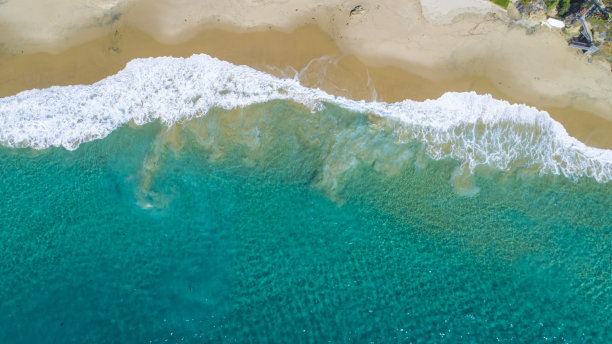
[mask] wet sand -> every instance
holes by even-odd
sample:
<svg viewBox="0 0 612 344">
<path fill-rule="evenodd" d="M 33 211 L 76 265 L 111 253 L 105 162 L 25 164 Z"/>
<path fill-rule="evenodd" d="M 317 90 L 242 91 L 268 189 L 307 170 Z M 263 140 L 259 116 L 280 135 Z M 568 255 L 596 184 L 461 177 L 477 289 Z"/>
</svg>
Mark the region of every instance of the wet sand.
<svg viewBox="0 0 612 344">
<path fill-rule="evenodd" d="M 387 66 L 383 67 L 369 66 L 355 56 L 344 53 L 328 34 L 315 25 L 307 25 L 289 33 L 275 31 L 239 33 L 216 29 L 207 30 L 180 44 L 163 44 L 135 27 L 115 25 L 110 34 L 70 48 L 60 53 L 4 54 L 0 55 L 0 96 L 8 96 L 27 89 L 48 87 L 54 85 L 89 84 L 116 73 L 131 59 L 159 56 L 187 57 L 195 53 L 205 53 L 236 64 L 245 64 L 281 77 L 294 77 L 297 72 L 301 83 L 307 86 L 320 88 L 330 93 L 355 99 L 380 100 L 391 102 L 407 99 L 421 100 L 435 98 L 449 91 L 475 91 L 481 94 L 490 93 L 496 98 L 515 103 L 525 103 L 547 111 L 565 126 L 569 133 L 588 145 L 603 148 L 612 148 L 612 123 L 591 112 L 578 110 L 571 107 L 555 107 L 508 93 L 507 88 L 487 77 L 478 75 L 431 79 L 426 78 L 399 67 Z"/>
</svg>

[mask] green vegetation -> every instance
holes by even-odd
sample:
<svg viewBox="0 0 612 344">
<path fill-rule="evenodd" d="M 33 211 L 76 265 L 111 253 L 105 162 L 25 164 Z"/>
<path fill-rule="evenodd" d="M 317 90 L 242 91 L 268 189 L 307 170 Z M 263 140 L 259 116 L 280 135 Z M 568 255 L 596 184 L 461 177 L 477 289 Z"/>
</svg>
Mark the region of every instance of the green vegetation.
<svg viewBox="0 0 612 344">
<path fill-rule="evenodd" d="M 547 13 L 550 13 L 553 9 L 557 8 L 558 4 L 559 4 L 559 0 L 544 0 L 545 3 L 547 7 Z"/>
<path fill-rule="evenodd" d="M 571 4 L 570 0 L 561 0 L 561 2 L 559 6 L 558 14 L 561 16 L 565 15 L 569 10 L 571 5 Z"/>
<path fill-rule="evenodd" d="M 584 5 L 585 1 L 583 0 L 543 0 L 546 5 L 546 12 L 550 14 L 556 8 L 558 16 L 562 16 L 568 13 L 572 6 L 572 5 L 580 7 Z"/>
<path fill-rule="evenodd" d="M 568 14 L 576 12 L 583 8 L 589 7 L 592 3 L 591 0 L 543 0 L 543 2 L 538 0 L 518 0 L 516 1 L 524 6 L 529 10 L 540 10 L 542 2 L 547 8 L 541 8 L 549 15 L 562 17 Z M 611 0 L 604 0 L 604 7 L 609 6 Z M 498 4 L 499 0 L 490 0 Z M 510 1 L 504 1 L 506 4 Z"/>
<path fill-rule="evenodd" d="M 492 2 L 505 8 L 508 6 L 510 0 L 491 0 Z"/>
</svg>

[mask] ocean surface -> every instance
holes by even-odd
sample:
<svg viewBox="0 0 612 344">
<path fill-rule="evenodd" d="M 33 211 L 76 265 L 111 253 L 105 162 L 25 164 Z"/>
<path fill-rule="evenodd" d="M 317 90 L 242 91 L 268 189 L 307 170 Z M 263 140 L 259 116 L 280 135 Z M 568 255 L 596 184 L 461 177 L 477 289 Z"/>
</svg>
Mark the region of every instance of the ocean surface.
<svg viewBox="0 0 612 344">
<path fill-rule="evenodd" d="M 0 343 L 173 343 L 241 342 L 511 343 L 611 343 L 612 336 L 612 151 L 589 147 L 571 137 L 546 112 L 472 93 L 449 93 L 434 101 L 393 103 L 355 101 L 301 86 L 297 80 L 283 79 L 199 54 L 187 59 L 163 58 L 132 60 L 124 70 L 97 83 L 27 91 L 0 100 Z"/>
</svg>

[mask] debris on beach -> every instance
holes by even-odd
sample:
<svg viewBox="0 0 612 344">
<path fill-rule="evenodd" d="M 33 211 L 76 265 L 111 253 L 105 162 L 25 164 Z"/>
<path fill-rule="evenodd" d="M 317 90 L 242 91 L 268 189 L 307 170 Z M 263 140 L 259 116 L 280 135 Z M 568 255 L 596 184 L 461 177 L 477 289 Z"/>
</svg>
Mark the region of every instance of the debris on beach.
<svg viewBox="0 0 612 344">
<path fill-rule="evenodd" d="M 366 11 L 364 7 L 360 5 L 357 5 L 351 9 L 349 13 L 349 17 L 356 16 L 360 16 L 365 14 L 366 12 Z"/>
</svg>

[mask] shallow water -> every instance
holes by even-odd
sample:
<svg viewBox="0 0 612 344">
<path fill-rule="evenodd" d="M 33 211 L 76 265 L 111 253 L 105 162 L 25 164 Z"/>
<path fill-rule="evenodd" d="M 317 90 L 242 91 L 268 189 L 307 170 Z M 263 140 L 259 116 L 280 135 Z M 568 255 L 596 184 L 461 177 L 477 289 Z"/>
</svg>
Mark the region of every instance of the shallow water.
<svg viewBox="0 0 612 344">
<path fill-rule="evenodd" d="M 461 161 L 449 159 L 431 160 L 422 141 L 405 138 L 399 122 L 328 105 L 318 113 L 288 101 L 272 101 L 230 111 L 213 109 L 206 116 L 185 121 L 170 128 L 155 122 L 140 126 L 123 126 L 103 139 L 84 143 L 76 150 L 13 148 L 0 148 L 0 185 L 3 200 L 0 204 L 0 341 L 5 343 L 114 342 L 471 342 L 610 342 L 612 301 L 612 185 L 582 176 L 577 181 L 524 168 L 501 170 L 480 166 L 473 174 L 461 175 Z"/>
</svg>

